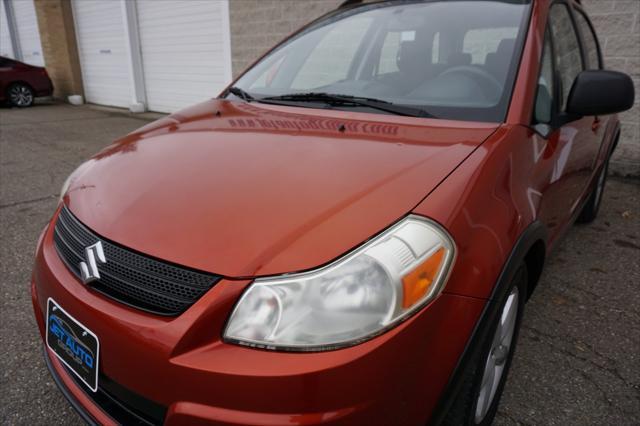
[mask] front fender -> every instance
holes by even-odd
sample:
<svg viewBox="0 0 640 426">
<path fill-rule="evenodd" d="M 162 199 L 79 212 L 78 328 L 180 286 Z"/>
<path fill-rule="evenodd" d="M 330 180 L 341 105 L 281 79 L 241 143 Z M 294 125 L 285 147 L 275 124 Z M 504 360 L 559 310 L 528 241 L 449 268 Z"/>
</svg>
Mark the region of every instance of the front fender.
<svg viewBox="0 0 640 426">
<path fill-rule="evenodd" d="M 447 229 L 458 246 L 458 257 L 444 292 L 458 295 L 489 299 L 497 281 L 513 251 L 517 247 L 525 253 L 538 241 L 543 241 L 546 250 L 547 238 L 546 226 L 537 219 L 546 180 L 538 171 L 540 166 L 545 160 L 543 155 L 537 151 L 529 130 L 521 126 L 503 126 L 475 151 L 415 208 L 413 212 L 434 219 Z M 532 235 L 522 242 L 522 237 L 528 228 L 536 230 L 526 232 Z"/>
</svg>

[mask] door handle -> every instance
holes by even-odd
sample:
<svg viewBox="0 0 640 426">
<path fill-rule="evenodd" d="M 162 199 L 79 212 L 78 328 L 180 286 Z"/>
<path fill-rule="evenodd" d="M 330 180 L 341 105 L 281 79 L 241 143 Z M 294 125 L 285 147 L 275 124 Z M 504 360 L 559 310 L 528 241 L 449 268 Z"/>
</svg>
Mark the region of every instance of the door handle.
<svg viewBox="0 0 640 426">
<path fill-rule="evenodd" d="M 601 121 L 599 117 L 595 116 L 594 120 L 591 127 L 593 132 L 596 133 L 599 129 L 601 125 Z"/>
</svg>

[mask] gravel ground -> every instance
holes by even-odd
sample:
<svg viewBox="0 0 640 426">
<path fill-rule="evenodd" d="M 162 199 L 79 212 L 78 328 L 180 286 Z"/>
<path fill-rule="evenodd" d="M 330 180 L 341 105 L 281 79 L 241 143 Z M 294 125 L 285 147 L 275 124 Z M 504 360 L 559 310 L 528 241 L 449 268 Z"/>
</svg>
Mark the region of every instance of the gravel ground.
<svg viewBox="0 0 640 426">
<path fill-rule="evenodd" d="M 574 227 L 548 262 L 542 280 L 527 307 L 518 348 L 496 421 L 498 425 L 532 424 L 541 425 L 640 425 L 640 181 L 609 179 L 599 219 L 592 225 Z M 145 124 L 145 118 L 95 108 L 42 104 L 26 110 L 0 109 L 0 271 L 2 296 L 0 300 L 1 323 L 0 334 L 0 424 L 45 425 L 82 423 L 55 386 L 42 360 L 41 343 L 33 317 L 29 293 L 29 281 L 36 238 L 56 206 L 59 188 L 67 175 L 84 159 L 116 138 Z"/>
</svg>

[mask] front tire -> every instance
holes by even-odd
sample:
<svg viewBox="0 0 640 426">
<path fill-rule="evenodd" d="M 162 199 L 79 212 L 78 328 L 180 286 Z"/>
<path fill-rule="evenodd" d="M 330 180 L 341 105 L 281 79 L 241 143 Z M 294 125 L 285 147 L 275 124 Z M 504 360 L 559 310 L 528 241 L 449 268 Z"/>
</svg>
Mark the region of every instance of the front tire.
<svg viewBox="0 0 640 426">
<path fill-rule="evenodd" d="M 468 370 L 459 394 L 453 404 L 445 419 L 443 424 L 453 426 L 490 425 L 495 417 L 514 353 L 522 318 L 527 291 L 527 272 L 526 265 L 522 262 L 502 299 L 498 309 L 499 313 L 491 326 L 490 339 L 486 339 L 484 346 Z"/>
<path fill-rule="evenodd" d="M 28 107 L 32 105 L 34 101 L 34 93 L 32 89 L 28 85 L 21 83 L 14 83 L 8 88 L 7 93 L 10 104 L 17 107 L 21 108 Z"/>
</svg>

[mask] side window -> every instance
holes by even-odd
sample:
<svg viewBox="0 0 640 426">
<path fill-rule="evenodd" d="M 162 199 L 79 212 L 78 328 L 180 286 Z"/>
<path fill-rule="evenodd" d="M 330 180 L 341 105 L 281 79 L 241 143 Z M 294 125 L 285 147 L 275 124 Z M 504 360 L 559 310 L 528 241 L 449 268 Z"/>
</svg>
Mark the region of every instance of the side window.
<svg viewBox="0 0 640 426">
<path fill-rule="evenodd" d="M 378 66 L 378 75 L 390 73 L 398 71 L 396 60 L 396 56 L 398 52 L 400 44 L 400 32 L 388 32 L 383 43 L 380 55 L 380 60 Z"/>
<path fill-rule="evenodd" d="M 555 62 L 560 78 L 560 98 L 558 104 L 562 106 L 563 111 L 566 107 L 568 97 L 574 81 L 578 74 L 584 69 L 582 59 L 580 47 L 577 35 L 567 6 L 563 4 L 556 4 L 551 9 L 549 22 L 553 39 L 553 44 L 555 48 Z"/>
<path fill-rule="evenodd" d="M 534 117 L 535 123 L 541 123 L 550 124 L 553 112 L 554 83 L 553 52 L 551 47 L 549 30 L 547 31 L 543 52 L 535 106 Z"/>
<path fill-rule="evenodd" d="M 398 56 L 402 42 L 415 41 L 415 31 L 404 31 L 402 32 L 388 32 L 385 37 L 381 50 L 378 68 L 378 75 L 396 72 L 399 70 L 397 64 Z"/>
<path fill-rule="evenodd" d="M 408 31 L 402 32 L 394 31 L 390 31 L 384 38 L 380 52 L 380 61 L 378 64 L 378 75 L 387 74 L 398 71 L 398 53 L 402 42 L 415 39 L 415 31 Z"/>
<path fill-rule="evenodd" d="M 432 44 L 432 64 L 436 64 L 440 63 L 440 57 L 441 59 L 440 50 L 440 32 L 438 32 L 434 34 Z"/>
<path fill-rule="evenodd" d="M 270 63 L 268 67 L 256 80 L 250 87 L 252 90 L 258 89 L 262 89 L 271 87 L 272 83 L 277 75 L 280 68 L 286 57 L 284 54 L 278 57 L 277 55 L 269 59 Z"/>
<path fill-rule="evenodd" d="M 507 40 L 515 42 L 518 31 L 518 27 L 504 27 L 502 28 L 482 28 L 469 30 L 465 35 L 463 41 L 463 52 L 471 55 L 471 63 L 477 65 L 485 65 L 489 54 L 496 54 L 503 41 Z M 511 52 L 509 51 L 509 57 Z"/>
<path fill-rule="evenodd" d="M 578 26 L 583 36 L 585 53 L 588 59 L 588 69 L 593 70 L 601 69 L 602 65 L 600 60 L 598 42 L 592 28 L 584 14 L 578 11 L 575 15 Z"/>
</svg>

